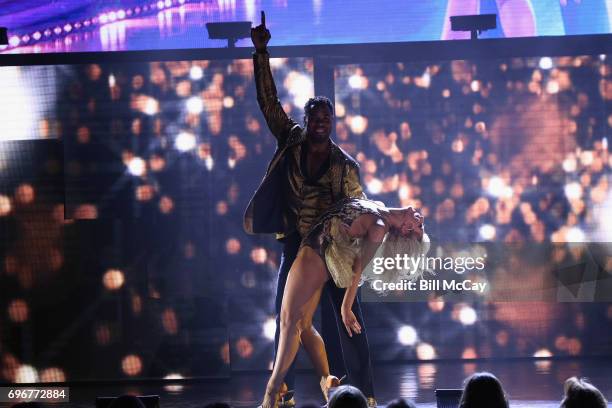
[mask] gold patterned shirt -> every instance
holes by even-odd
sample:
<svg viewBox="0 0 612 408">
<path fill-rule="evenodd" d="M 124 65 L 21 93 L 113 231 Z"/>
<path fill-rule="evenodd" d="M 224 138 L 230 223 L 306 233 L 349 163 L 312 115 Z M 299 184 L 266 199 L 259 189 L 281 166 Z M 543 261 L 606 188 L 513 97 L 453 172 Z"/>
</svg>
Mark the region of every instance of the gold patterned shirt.
<svg viewBox="0 0 612 408">
<path fill-rule="evenodd" d="M 334 203 L 332 188 L 332 175 L 330 169 L 330 160 L 328 159 L 317 172 L 317 174 L 307 175 L 306 154 L 306 146 L 303 144 L 293 147 L 289 153 L 286 194 L 289 216 L 295 219 L 296 230 L 303 238 L 317 218 Z"/>
</svg>

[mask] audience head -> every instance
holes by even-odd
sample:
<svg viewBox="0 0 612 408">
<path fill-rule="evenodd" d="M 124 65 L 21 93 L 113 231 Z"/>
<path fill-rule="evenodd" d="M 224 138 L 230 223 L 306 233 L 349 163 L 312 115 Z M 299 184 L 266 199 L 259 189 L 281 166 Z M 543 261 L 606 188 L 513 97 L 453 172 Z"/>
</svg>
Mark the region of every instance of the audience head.
<svg viewBox="0 0 612 408">
<path fill-rule="evenodd" d="M 320 404 L 313 402 L 307 402 L 304 404 L 300 405 L 300 408 L 321 408 Z"/>
<path fill-rule="evenodd" d="M 404 398 L 399 398 L 394 400 L 393 400 L 386 405 L 387 408 L 416 408 L 416 406 L 412 401 L 403 399 Z"/>
<path fill-rule="evenodd" d="M 228 403 L 222 402 L 213 402 L 215 403 L 210 403 L 204 406 L 204 408 L 231 408 L 231 407 Z"/>
<path fill-rule="evenodd" d="M 135 396 L 127 395 L 123 395 L 114 399 L 108 408 L 146 408 L 143 402 Z"/>
<path fill-rule="evenodd" d="M 328 408 L 367 408 L 368 406 L 367 400 L 363 393 L 358 388 L 348 385 L 343 385 L 336 388 L 329 401 Z"/>
<path fill-rule="evenodd" d="M 509 407 L 506 395 L 500 381 L 492 374 L 485 371 L 480 373 L 476 373 L 466 379 L 463 390 L 459 406 L 461 408 L 507 408 Z"/>
<path fill-rule="evenodd" d="M 561 403 L 560 408 L 607 408 L 607 403 L 602 393 L 587 380 L 583 378 L 571 377 L 565 381 L 564 388 L 564 398 Z"/>
</svg>

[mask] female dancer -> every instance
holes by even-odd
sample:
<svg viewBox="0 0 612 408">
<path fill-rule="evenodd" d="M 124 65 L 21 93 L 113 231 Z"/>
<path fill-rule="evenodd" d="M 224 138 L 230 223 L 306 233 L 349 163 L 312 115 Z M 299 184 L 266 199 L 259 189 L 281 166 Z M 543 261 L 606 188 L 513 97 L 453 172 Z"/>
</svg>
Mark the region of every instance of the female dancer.
<svg viewBox="0 0 612 408">
<path fill-rule="evenodd" d="M 387 208 L 382 203 L 364 199 L 348 198 L 339 202 L 323 214 L 314 224 L 303 240 L 295 261 L 290 269 L 283 297 L 280 318 L 280 340 L 272 374 L 267 384 L 262 408 L 277 407 L 285 373 L 295 357 L 301 341 L 312 360 L 317 374 L 321 376 L 321 389 L 327 401 L 329 389 L 339 385 L 338 377 L 330 375 L 325 347 L 322 339 L 312 324 L 312 317 L 318 303 L 323 286 L 330 277 L 338 287 L 347 287 L 341 310 L 342 320 L 349 336 L 361 333 L 361 327 L 351 310 L 361 278 L 363 266 L 367 265 L 382 242 L 406 243 L 411 255 L 419 255 L 428 249 L 429 240 L 423 229 L 423 217 L 411 207 L 403 208 Z"/>
</svg>

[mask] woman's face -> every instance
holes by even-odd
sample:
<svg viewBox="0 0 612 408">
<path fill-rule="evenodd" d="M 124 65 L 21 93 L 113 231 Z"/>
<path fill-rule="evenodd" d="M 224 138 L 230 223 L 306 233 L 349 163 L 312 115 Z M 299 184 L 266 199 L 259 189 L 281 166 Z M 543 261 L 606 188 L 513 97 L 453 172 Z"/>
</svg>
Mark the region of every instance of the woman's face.
<svg viewBox="0 0 612 408">
<path fill-rule="evenodd" d="M 422 239 L 423 235 L 423 218 L 421 214 L 417 212 L 412 207 L 408 207 L 402 211 L 399 223 L 397 227 L 403 237 L 411 239 Z"/>
</svg>

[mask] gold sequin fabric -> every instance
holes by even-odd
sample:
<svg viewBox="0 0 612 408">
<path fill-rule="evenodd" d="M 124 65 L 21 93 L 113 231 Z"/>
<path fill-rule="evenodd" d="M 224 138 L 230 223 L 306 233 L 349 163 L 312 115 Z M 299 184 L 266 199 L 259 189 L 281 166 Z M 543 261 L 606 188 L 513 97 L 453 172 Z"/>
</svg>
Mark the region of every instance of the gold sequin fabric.
<svg viewBox="0 0 612 408">
<path fill-rule="evenodd" d="M 364 214 L 369 214 L 380 216 L 380 206 L 370 200 L 351 198 L 347 198 L 338 202 L 323 214 L 313 225 L 302 241 L 302 246 L 310 246 L 321 256 L 336 286 L 346 288 L 350 286 L 353 278 L 353 264 L 361 249 L 361 238 L 350 238 L 341 224 L 350 226 L 357 217 Z"/>
</svg>

